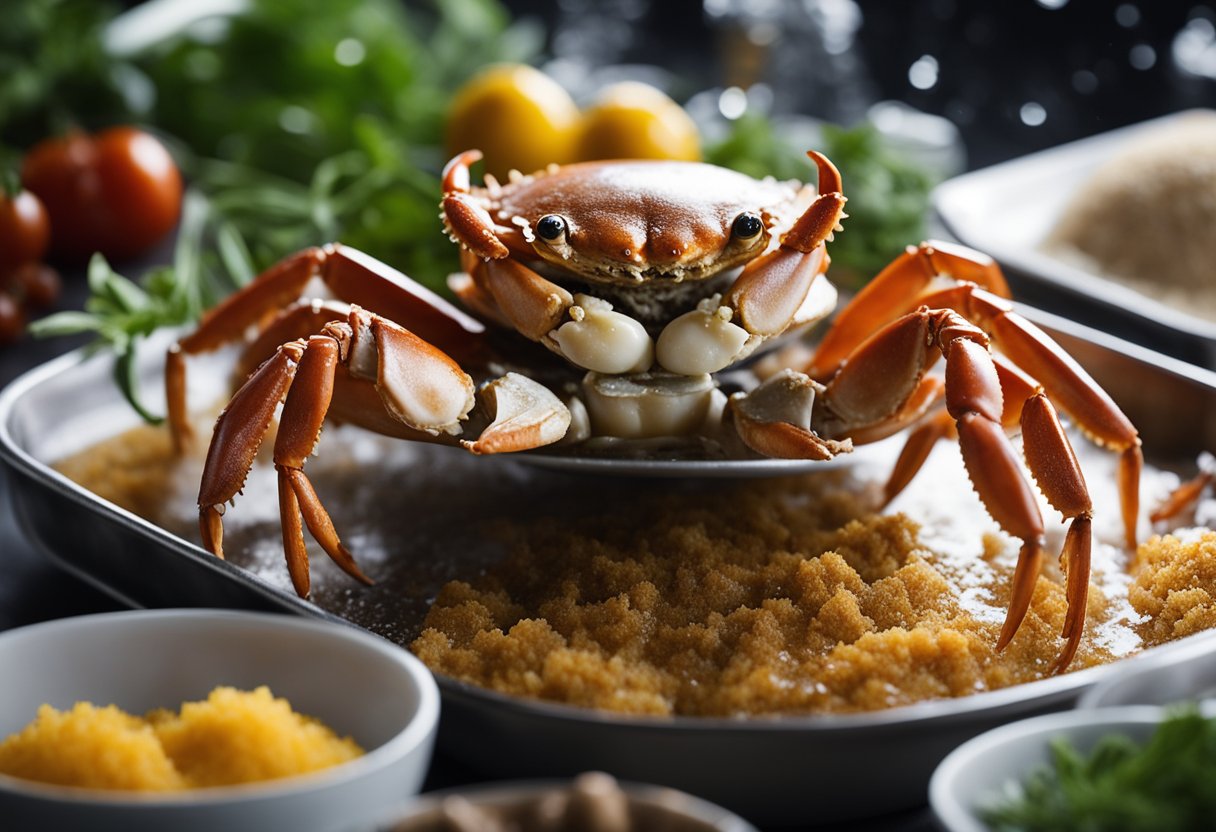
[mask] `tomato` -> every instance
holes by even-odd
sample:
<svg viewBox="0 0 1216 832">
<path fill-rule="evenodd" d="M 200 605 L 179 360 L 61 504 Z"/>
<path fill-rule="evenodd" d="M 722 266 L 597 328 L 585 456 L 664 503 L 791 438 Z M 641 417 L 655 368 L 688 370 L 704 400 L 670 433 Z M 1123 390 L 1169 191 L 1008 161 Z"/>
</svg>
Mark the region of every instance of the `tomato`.
<svg viewBox="0 0 1216 832">
<path fill-rule="evenodd" d="M 45 309 L 53 306 L 60 294 L 62 286 L 61 278 L 56 270 L 45 264 L 37 262 L 27 262 L 12 272 L 9 276 L 8 290 L 22 299 L 25 306 L 31 309 Z"/>
<path fill-rule="evenodd" d="M 11 197 L 4 196 L 0 191 L 0 274 L 6 273 L 26 263 L 40 260 L 46 251 L 50 234 L 47 213 L 41 201 L 32 193 L 27 190 L 23 190 Z"/>
<path fill-rule="evenodd" d="M 83 260 L 96 250 L 115 261 L 141 254 L 165 236 L 176 224 L 181 211 L 182 180 L 174 161 L 161 142 L 149 134 L 131 127 L 115 127 L 91 136 L 77 132 L 61 138 L 48 139 L 34 147 L 25 158 L 22 170 L 23 184 L 41 199 L 50 217 L 52 250 L 67 260 Z"/>
<path fill-rule="evenodd" d="M 6 292 L 0 291 L 0 344 L 14 343 L 20 340 L 25 328 L 25 316 L 17 300 L 11 295 Z"/>
</svg>

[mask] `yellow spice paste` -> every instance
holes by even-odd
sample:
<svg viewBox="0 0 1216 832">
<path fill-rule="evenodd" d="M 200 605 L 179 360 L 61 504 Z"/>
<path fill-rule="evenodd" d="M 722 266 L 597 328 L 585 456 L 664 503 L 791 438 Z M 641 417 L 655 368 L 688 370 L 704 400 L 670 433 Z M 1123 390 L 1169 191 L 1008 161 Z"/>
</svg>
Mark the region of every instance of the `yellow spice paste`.
<svg viewBox="0 0 1216 832">
<path fill-rule="evenodd" d="M 312 772 L 362 756 L 363 751 L 351 738 L 341 738 L 315 719 L 296 713 L 285 699 L 274 697 L 265 685 L 250 692 L 217 686 L 204 701 L 184 703 L 180 711 L 156 710 L 141 718 L 127 713 L 113 705 L 99 706 L 82 701 L 66 712 L 42 704 L 33 723 L 0 743 L 0 774 L 46 783 L 96 789 L 165 792 L 263 781 Z"/>
</svg>

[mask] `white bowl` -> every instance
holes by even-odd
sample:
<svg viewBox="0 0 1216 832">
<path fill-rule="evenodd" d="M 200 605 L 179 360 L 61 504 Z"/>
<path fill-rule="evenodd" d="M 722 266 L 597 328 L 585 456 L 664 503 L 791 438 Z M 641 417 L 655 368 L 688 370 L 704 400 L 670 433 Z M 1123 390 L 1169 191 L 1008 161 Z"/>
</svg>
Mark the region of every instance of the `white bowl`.
<svg viewBox="0 0 1216 832">
<path fill-rule="evenodd" d="M 1078 708 L 1102 708 L 1132 705 L 1166 705 L 1178 702 L 1190 702 L 1216 699 L 1216 645 L 1202 642 L 1194 642 L 1167 653 L 1135 657 L 1117 672 L 1107 677 L 1082 695 L 1078 703 Z"/>
<path fill-rule="evenodd" d="M 1142 706 L 1061 712 L 1015 722 L 987 732 L 961 745 L 941 762 L 931 778 L 929 789 L 930 806 L 939 824 L 949 832 L 990 832 L 990 827 L 980 818 L 980 810 L 1000 800 L 1011 783 L 1022 783 L 1036 769 L 1051 766 L 1050 742 L 1057 738 L 1065 738 L 1082 754 L 1087 754 L 1102 737 L 1112 734 L 1122 734 L 1137 742 L 1147 741 L 1166 712 L 1160 707 Z"/>
<path fill-rule="evenodd" d="M 480 809 L 518 812 L 562 794 L 570 795 L 577 784 L 582 783 L 585 791 L 597 792 L 614 783 L 613 778 L 601 773 L 590 773 L 571 780 L 518 780 L 445 790 L 422 795 L 398 813 L 385 826 L 386 832 L 433 832 L 454 828 L 444 822 L 444 804 L 454 798 L 459 798 Z M 720 832 L 756 832 L 755 827 L 737 815 L 715 804 L 674 789 L 647 784 L 618 783 L 629 802 L 631 819 L 639 829 L 661 829 L 670 832 L 703 832 L 711 829 Z M 568 819 L 561 828 L 574 828 Z M 614 824 L 605 824 L 609 828 L 616 828 Z"/>
<path fill-rule="evenodd" d="M 330 830 L 370 823 L 419 790 L 430 760 L 439 713 L 438 689 L 429 671 L 413 656 L 388 642 L 354 628 L 280 615 L 210 610 L 163 610 L 112 613 L 57 620 L 0 634 L 0 737 L 19 731 L 33 719 L 40 704 L 47 703 L 62 710 L 79 701 L 115 705 L 134 714 L 202 699 L 218 684 L 250 689 L 266 684 L 275 696 L 287 698 L 296 711 L 318 718 L 340 735 L 349 735 L 367 751 L 365 756 L 321 772 L 257 784 L 204 789 L 166 796 L 51 786 L 0 775 L 0 824 L 4 829 L 173 830 Z"/>
</svg>

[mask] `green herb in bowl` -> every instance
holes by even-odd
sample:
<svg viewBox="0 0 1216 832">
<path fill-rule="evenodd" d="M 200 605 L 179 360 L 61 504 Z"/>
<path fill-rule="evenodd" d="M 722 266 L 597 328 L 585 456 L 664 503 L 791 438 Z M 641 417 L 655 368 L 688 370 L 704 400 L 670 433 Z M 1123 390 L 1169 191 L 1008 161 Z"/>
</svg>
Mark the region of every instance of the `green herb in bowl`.
<svg viewBox="0 0 1216 832">
<path fill-rule="evenodd" d="M 1016 796 L 986 808 L 980 815 L 995 832 L 1053 832 L 1057 830 L 1085 830 L 1089 832 L 1186 832 L 1213 828 L 1216 816 L 1216 719 L 1206 718 L 1191 709 L 1169 715 L 1143 745 L 1122 734 L 1105 735 L 1088 754 L 1082 754 L 1064 738 L 1051 742 L 1052 767 L 1035 770 L 1021 785 Z"/>
</svg>

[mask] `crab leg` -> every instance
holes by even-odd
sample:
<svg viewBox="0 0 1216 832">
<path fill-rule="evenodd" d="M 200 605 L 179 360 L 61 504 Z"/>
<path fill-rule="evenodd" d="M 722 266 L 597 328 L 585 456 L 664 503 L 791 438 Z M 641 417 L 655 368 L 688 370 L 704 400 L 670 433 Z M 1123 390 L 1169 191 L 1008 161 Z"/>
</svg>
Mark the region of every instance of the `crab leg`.
<svg viewBox="0 0 1216 832">
<path fill-rule="evenodd" d="M 502 314 L 519 333 L 532 340 L 541 341 L 559 326 L 574 303 L 574 297 L 569 291 L 546 279 L 524 264 L 512 259 L 501 259 L 479 263 L 472 273 L 474 283 L 488 292 Z"/>
<path fill-rule="evenodd" d="M 948 437 L 957 437 L 954 421 L 948 411 L 942 410 L 932 416 L 910 433 L 907 438 L 884 486 L 880 509 L 885 509 L 916 476 L 937 442 Z"/>
<path fill-rule="evenodd" d="M 1060 557 L 1060 563 L 1066 574 L 1067 613 L 1061 635 L 1066 639 L 1066 647 L 1053 666 L 1053 672 L 1059 672 L 1068 666 L 1076 652 L 1083 632 L 1089 583 L 1090 568 L 1092 503 L 1079 463 L 1053 406 L 1045 394 L 1041 391 L 1027 399 L 1022 409 L 1021 420 L 1025 458 L 1032 474 L 1049 503 L 1067 520 L 1071 520 Z M 998 649 L 1012 638 L 1014 632 L 1002 633 Z M 1015 572 L 1015 588 L 1019 578 Z"/>
<path fill-rule="evenodd" d="M 725 414 L 743 443 L 758 453 L 775 458 L 827 460 L 852 451 L 851 439 L 839 441 L 822 436 L 811 427 L 816 397 L 825 388 L 804 374 L 787 369 L 777 373 L 746 394 L 737 393 L 729 400 Z"/>
<path fill-rule="evenodd" d="M 1044 529 L 1037 500 L 1005 432 L 1007 408 L 1002 391 L 1003 383 L 985 333 L 954 310 L 921 308 L 886 326 L 855 350 L 825 389 L 823 427 L 831 435 L 849 435 L 854 427 L 866 427 L 899 411 L 903 399 L 917 392 L 920 378 L 939 353 L 946 358 L 945 391 L 946 412 L 954 422 L 967 472 L 988 512 L 1002 529 L 1022 541 L 1007 616 L 997 648 L 1007 646 L 1027 612 L 1041 565 Z M 1020 414 L 1027 463 L 1048 502 L 1071 521 L 1061 557 L 1067 571 L 1069 608 L 1063 632 L 1067 643 L 1054 668 L 1061 671 L 1075 654 L 1083 627 L 1089 570 L 1091 501 L 1079 466 L 1053 408 L 1040 391 L 1026 400 Z M 935 419 L 933 430 L 944 432 L 943 420 Z M 1006 380 L 1005 385 L 1015 389 L 1016 380 Z"/>
<path fill-rule="evenodd" d="M 391 319 L 404 322 L 421 337 L 464 360 L 472 358 L 479 345 L 484 326 L 426 288 L 383 263 L 348 247 L 335 244 L 304 250 L 281 261 L 211 310 L 193 333 L 178 341 L 167 353 L 165 376 L 169 423 L 175 445 L 180 450 L 192 437 L 187 408 L 185 355 L 211 351 L 243 338 L 250 327 L 281 317 L 283 309 L 294 310 L 310 281 L 318 277 L 340 300 L 361 305 Z M 306 330 L 292 333 L 292 338 L 308 334 Z M 282 333 L 285 324 L 278 324 L 276 332 Z"/>
<path fill-rule="evenodd" d="M 889 326 L 853 353 L 844 369 L 825 387 L 802 373 L 790 370 L 773 378 L 746 394 L 737 394 L 731 398 L 729 414 L 742 441 L 758 453 L 785 458 L 826 459 L 850 449 L 828 444 L 826 437 L 846 436 L 858 442 L 876 441 L 916 421 L 940 397 L 941 383 L 924 374 L 940 354 L 925 337 L 924 322 L 910 315 Z M 822 407 L 813 412 L 816 392 L 830 405 L 826 416 Z"/>
<path fill-rule="evenodd" d="M 359 580 L 368 581 L 340 541 L 329 517 L 303 471 L 305 459 L 312 453 L 331 405 L 354 423 L 396 436 L 463 446 L 483 454 L 531 448 L 562 438 L 570 415 L 551 393 L 531 380 L 512 374 L 489 384 L 482 394 L 493 419 L 476 440 L 461 441 L 462 425 L 475 404 L 473 382 L 452 358 L 408 330 L 354 306 L 344 321 L 326 323 L 319 335 L 283 344 L 234 396 L 217 421 L 204 468 L 199 495 L 200 529 L 204 547 L 222 558 L 222 507 L 239 493 L 280 402 L 284 402 L 273 460 L 279 475 L 280 514 L 289 569 L 296 591 L 306 597 L 309 585 L 303 526 L 342 569 Z M 340 400 L 352 396 L 357 406 Z"/>
<path fill-rule="evenodd" d="M 339 359 L 339 343 L 331 337 L 319 335 L 309 338 L 297 367 L 294 381 L 285 401 L 274 449 L 274 463 L 278 476 L 281 521 L 285 553 L 293 585 L 300 597 L 308 597 L 310 586 L 308 560 L 303 533 L 299 520 L 300 513 L 310 533 L 332 560 L 351 576 L 366 584 L 372 582 L 358 567 L 350 554 L 340 541 L 329 516 L 322 505 L 303 470 L 304 464 L 316 445 L 333 394 L 335 370 Z"/>
<path fill-rule="evenodd" d="M 983 254 L 962 246 L 938 241 L 929 241 L 908 248 L 867 285 L 848 306 L 841 310 L 821 342 L 806 372 L 814 378 L 825 381 L 858 345 L 881 327 L 923 304 L 938 307 L 921 296 L 939 276 L 948 275 L 955 280 L 977 284 L 1000 296 L 1009 297 L 1008 286 L 995 261 Z"/>
<path fill-rule="evenodd" d="M 520 228 L 499 225 L 471 194 L 470 166 L 482 158 L 482 153 L 476 149 L 461 153 L 448 162 L 443 172 L 442 187 L 443 191 L 442 216 L 452 239 L 473 255 L 482 260 L 500 260 L 508 258 L 512 253 L 528 256 L 532 253 Z M 492 193 L 496 193 L 499 184 L 487 175 L 487 184 Z"/>
<path fill-rule="evenodd" d="M 1208 487 L 1216 481 L 1216 461 L 1207 453 L 1201 455 L 1199 462 L 1200 471 L 1195 477 L 1176 488 L 1150 515 L 1150 521 L 1156 523 L 1173 518 L 1194 507 Z"/>
<path fill-rule="evenodd" d="M 232 374 L 236 387 L 252 374 L 280 345 L 320 332 L 326 323 L 342 320 L 349 315 L 349 305 L 339 302 L 311 299 L 298 301 L 278 315 L 242 350 Z"/>
<path fill-rule="evenodd" d="M 1120 454 L 1117 476 L 1126 547 L 1133 552 L 1136 548 L 1139 511 L 1139 481 L 1143 463 L 1141 443 L 1137 430 L 1104 390 L 1042 330 L 1014 311 L 1009 302 L 973 285 L 963 284 L 925 297 L 926 304 L 954 309 L 979 325 L 1010 360 L 1040 383 L 1052 400 L 1073 419 L 1077 426 L 1092 442 Z"/>
<path fill-rule="evenodd" d="M 941 411 L 924 422 L 910 433 L 884 487 L 883 508 L 896 498 L 917 474 L 938 441 L 947 438 L 957 438 L 953 421 L 948 412 Z M 1006 430 L 1017 428 L 1025 402 L 1041 388 L 999 354 L 992 354 L 1000 385 L 1004 407 L 1001 421 Z M 850 434 L 859 443 L 873 441 L 862 432 L 854 431 Z M 881 438 L 896 431 L 888 431 L 875 438 Z M 905 424 L 896 424 L 901 429 Z"/>
</svg>

